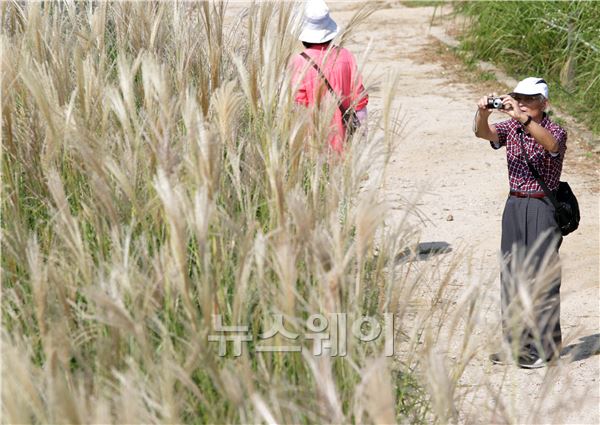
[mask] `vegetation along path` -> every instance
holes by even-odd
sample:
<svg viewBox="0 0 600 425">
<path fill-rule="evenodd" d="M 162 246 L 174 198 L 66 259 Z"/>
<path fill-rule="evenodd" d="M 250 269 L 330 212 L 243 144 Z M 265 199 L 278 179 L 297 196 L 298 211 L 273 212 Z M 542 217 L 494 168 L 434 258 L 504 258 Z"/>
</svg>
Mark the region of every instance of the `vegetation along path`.
<svg viewBox="0 0 600 425">
<path fill-rule="evenodd" d="M 600 351 L 599 309 L 598 301 L 599 263 L 598 171 L 580 144 L 577 131 L 569 127 L 568 149 L 562 179 L 569 181 L 579 198 L 582 220 L 579 230 L 564 239 L 561 251 L 563 282 L 561 292 L 561 318 L 565 346 L 559 364 L 549 368 L 531 370 L 491 365 L 487 356 L 500 344 L 499 317 L 499 270 L 498 259 L 502 208 L 508 192 L 504 152 L 493 151 L 488 144 L 474 137 L 471 129 L 476 99 L 494 86 L 501 90 L 500 83 L 470 81 L 448 62 L 449 57 L 431 35 L 431 20 L 435 10 L 431 7 L 405 7 L 399 2 L 387 2 L 360 27 L 348 45 L 360 58 L 371 41 L 371 51 L 365 64 L 366 83 L 372 87 L 370 109 L 374 114 L 381 106 L 381 93 L 376 89 L 388 71 L 398 72 L 400 81 L 394 100 L 405 125 L 398 148 L 387 171 L 386 194 L 392 204 L 418 197 L 418 209 L 426 219 L 420 225 L 420 242 L 439 242 L 450 247 L 451 252 L 420 261 L 419 268 L 455 263 L 457 267 L 446 300 L 450 309 L 459 309 L 461 296 L 467 291 L 476 289 L 481 292 L 475 326 L 467 330 L 464 323 L 458 326 L 459 332 L 441 332 L 437 345 L 450 371 L 457 356 L 464 356 L 464 340 L 468 341 L 471 358 L 464 370 L 456 388 L 447 390 L 461 394 L 460 418 L 467 423 L 486 423 L 508 419 L 517 423 L 600 423 L 599 405 Z M 343 26 L 358 7 L 351 3 L 336 3 L 331 6 L 333 13 Z M 402 208 L 397 208 L 396 219 L 402 219 Z M 453 311 L 460 318 L 461 311 Z"/>
</svg>

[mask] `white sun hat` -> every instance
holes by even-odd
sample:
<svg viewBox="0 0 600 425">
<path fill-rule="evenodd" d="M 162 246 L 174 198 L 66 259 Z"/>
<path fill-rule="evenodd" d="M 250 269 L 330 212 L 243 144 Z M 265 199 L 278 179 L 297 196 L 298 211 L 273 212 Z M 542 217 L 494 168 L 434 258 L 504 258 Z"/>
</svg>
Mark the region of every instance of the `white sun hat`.
<svg viewBox="0 0 600 425">
<path fill-rule="evenodd" d="M 323 0 L 307 0 L 305 4 L 304 14 L 302 28 L 299 38 L 300 41 L 311 43 L 324 43 L 333 39 L 338 34 L 339 29 L 335 21 L 330 17 L 329 8 Z"/>
<path fill-rule="evenodd" d="M 529 77 L 519 82 L 513 91 L 514 94 L 533 95 L 539 94 L 543 95 L 545 99 L 548 99 L 548 86 L 545 80 L 541 78 L 537 77 Z"/>
</svg>

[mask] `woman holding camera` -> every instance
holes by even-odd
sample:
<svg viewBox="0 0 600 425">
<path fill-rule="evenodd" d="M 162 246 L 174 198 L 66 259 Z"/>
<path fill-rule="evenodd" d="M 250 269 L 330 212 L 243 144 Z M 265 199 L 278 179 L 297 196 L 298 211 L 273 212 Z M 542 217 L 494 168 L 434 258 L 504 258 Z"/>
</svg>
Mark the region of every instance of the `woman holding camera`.
<svg viewBox="0 0 600 425">
<path fill-rule="evenodd" d="M 558 188 L 566 148 L 567 134 L 562 127 L 551 121 L 545 111 L 548 104 L 548 86 L 542 78 L 531 77 L 520 81 L 511 94 L 498 97 L 494 94 L 480 98 L 474 125 L 475 136 L 489 141 L 494 150 L 506 146 L 509 184 L 510 188 L 502 218 L 501 250 L 505 261 L 501 273 L 501 301 L 504 337 L 511 346 L 518 365 L 524 368 L 542 367 L 559 356 L 561 343 L 560 312 L 560 289 L 561 281 L 558 251 L 563 238 L 554 215 L 555 209 L 531 171 L 527 161 L 531 163 L 552 192 Z M 495 109 L 508 116 L 507 120 L 492 125 L 487 121 Z M 491 362 L 501 364 L 508 363 L 509 358 L 501 353 L 490 355 Z"/>
</svg>

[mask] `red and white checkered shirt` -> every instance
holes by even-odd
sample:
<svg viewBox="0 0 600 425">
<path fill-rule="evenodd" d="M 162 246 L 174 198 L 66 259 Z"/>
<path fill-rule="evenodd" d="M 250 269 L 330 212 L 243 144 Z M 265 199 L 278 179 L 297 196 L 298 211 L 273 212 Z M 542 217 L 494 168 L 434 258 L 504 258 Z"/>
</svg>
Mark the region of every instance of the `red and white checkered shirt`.
<svg viewBox="0 0 600 425">
<path fill-rule="evenodd" d="M 559 144 L 559 154 L 553 154 L 549 152 L 530 135 L 525 132 L 521 123 L 514 119 L 511 119 L 494 124 L 499 138 L 499 142 L 491 144 L 494 150 L 506 145 L 508 171 L 510 190 L 525 192 L 544 192 L 530 171 L 526 161 L 523 157 L 520 138 L 520 130 L 524 131 L 523 143 L 525 151 L 530 161 L 543 179 L 550 190 L 557 190 L 559 183 L 563 161 L 566 150 L 567 132 L 557 124 L 552 122 L 545 113 L 540 125 L 552 134 Z"/>
</svg>

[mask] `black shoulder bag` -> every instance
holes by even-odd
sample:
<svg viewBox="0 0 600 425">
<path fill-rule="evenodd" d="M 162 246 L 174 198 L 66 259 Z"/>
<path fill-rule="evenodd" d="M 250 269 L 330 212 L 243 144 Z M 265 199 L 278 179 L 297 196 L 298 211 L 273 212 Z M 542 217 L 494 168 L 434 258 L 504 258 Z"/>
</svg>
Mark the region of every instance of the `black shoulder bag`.
<svg viewBox="0 0 600 425">
<path fill-rule="evenodd" d="M 555 208 L 555 217 L 562 235 L 565 236 L 574 231 L 578 228 L 580 220 L 580 213 L 577 199 L 567 182 L 560 181 L 555 195 L 547 186 L 542 178 L 528 158 L 524 148 L 524 131 L 519 129 L 522 154 L 531 172 L 542 188 L 545 194 L 551 201 Z"/>
<path fill-rule="evenodd" d="M 353 135 L 358 129 L 361 124 L 354 109 L 355 108 L 351 108 L 345 109 L 342 104 L 341 99 L 338 102 L 338 106 L 341 112 L 342 116 L 342 120 L 346 129 L 346 134 L 349 136 Z M 303 57 L 310 63 L 317 72 L 322 80 L 324 81 L 329 91 L 336 97 L 338 97 L 336 93 L 333 89 L 329 82 L 319 67 L 306 52 L 302 52 L 301 55 Z"/>
</svg>

